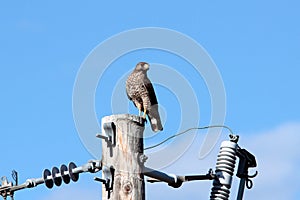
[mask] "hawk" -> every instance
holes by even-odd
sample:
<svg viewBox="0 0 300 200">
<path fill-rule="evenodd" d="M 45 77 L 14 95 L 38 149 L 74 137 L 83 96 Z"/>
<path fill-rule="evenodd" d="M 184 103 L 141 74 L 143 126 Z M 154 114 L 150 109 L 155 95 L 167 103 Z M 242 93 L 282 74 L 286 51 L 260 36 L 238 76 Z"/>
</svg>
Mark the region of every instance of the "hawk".
<svg viewBox="0 0 300 200">
<path fill-rule="evenodd" d="M 142 111 L 144 113 L 143 118 L 146 118 L 146 114 L 147 115 L 151 125 L 152 130 L 155 132 L 163 130 L 158 110 L 158 104 L 154 89 L 152 84 L 147 76 L 147 72 L 149 69 L 149 64 L 145 62 L 139 62 L 133 71 L 129 76 L 126 81 L 126 92 L 128 97 L 134 104 L 138 108 L 140 117 Z"/>
</svg>

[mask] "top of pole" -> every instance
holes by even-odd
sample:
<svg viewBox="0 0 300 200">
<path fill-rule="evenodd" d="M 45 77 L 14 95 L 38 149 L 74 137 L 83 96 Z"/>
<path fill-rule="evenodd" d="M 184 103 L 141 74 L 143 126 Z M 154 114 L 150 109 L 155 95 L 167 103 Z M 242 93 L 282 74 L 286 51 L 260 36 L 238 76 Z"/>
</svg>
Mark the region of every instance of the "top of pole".
<svg viewBox="0 0 300 200">
<path fill-rule="evenodd" d="M 142 126 L 144 126 L 146 121 L 146 119 L 141 116 L 129 114 L 115 114 L 117 115 L 112 115 L 103 117 L 102 120 L 104 121 L 108 121 L 123 120 L 127 120 L 135 122 Z"/>
</svg>

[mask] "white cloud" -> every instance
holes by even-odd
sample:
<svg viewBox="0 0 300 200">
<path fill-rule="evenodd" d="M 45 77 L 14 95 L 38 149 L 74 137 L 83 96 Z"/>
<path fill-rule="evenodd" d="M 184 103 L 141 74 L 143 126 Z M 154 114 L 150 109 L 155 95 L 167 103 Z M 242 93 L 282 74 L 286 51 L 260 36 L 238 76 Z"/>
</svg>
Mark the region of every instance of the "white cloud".
<svg viewBox="0 0 300 200">
<path fill-rule="evenodd" d="M 299 135 L 300 131 L 300 123 L 287 123 L 272 130 L 257 134 L 246 138 L 250 141 L 247 145 L 255 154 L 258 164 L 259 176 L 254 179 L 255 187 L 246 194 L 251 199 L 257 198 L 262 199 L 270 199 L 271 196 L 273 200 L 290 199 L 298 199 L 297 194 L 299 191 L 300 185 L 299 181 L 300 175 L 298 172 L 298 167 L 300 164 L 300 139 Z"/>
</svg>

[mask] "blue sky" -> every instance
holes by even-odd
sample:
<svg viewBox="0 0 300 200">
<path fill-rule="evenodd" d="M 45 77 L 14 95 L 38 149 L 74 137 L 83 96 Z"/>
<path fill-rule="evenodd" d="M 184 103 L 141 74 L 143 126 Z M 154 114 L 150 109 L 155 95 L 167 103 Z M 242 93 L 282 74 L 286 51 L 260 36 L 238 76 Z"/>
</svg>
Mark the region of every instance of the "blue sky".
<svg viewBox="0 0 300 200">
<path fill-rule="evenodd" d="M 246 192 L 250 199 L 255 199 L 269 195 L 274 199 L 297 199 L 299 184 L 293 174 L 300 163 L 300 156 L 297 150 L 300 144 L 299 136 L 300 126 L 299 104 L 300 100 L 299 87 L 300 62 L 299 55 L 300 50 L 299 1 L 262 1 L 241 2 L 237 1 L 213 2 L 196 1 L 181 3 L 155 1 L 105 2 L 91 1 L 87 2 L 59 1 L 44 2 L 38 1 L 18 2 L 2 2 L 0 6 L 0 22 L 1 26 L 0 49 L 1 60 L 0 87 L 2 94 L 0 100 L 0 126 L 2 153 L 2 161 L 0 165 L 0 176 L 9 176 L 12 169 L 16 169 L 19 173 L 21 182 L 33 177 L 40 177 L 44 168 L 49 168 L 73 161 L 79 165 L 86 163 L 92 156 L 81 141 L 76 129 L 73 117 L 72 104 L 73 87 L 81 64 L 95 47 L 112 36 L 131 29 L 147 27 L 159 27 L 175 30 L 192 38 L 204 48 L 216 65 L 222 78 L 226 93 L 226 116 L 225 123 L 241 136 L 241 144 L 255 154 L 258 160 L 260 175 L 254 182 L 254 189 Z M 112 113 L 109 109 L 112 85 L 124 75 L 116 71 L 118 66 L 122 66 L 123 73 L 128 73 L 140 59 L 153 63 L 160 63 L 168 66 L 182 74 L 196 92 L 201 114 L 199 125 L 208 125 L 210 118 L 210 96 L 203 79 L 195 77 L 190 69 L 190 64 L 180 58 L 166 52 L 151 50 L 142 50 L 123 55 L 113 63 L 99 83 L 95 96 L 95 112 L 99 120 L 104 116 Z M 73 183 L 49 190 L 42 185 L 34 189 L 17 192 L 16 199 L 40 199 L 44 200 L 74 198 L 86 195 L 90 199 L 101 199 L 100 185 L 92 181 L 93 175 L 82 174 L 78 183 Z M 200 133 L 191 147 L 180 159 L 163 170 L 173 173 L 185 174 L 192 173 L 205 173 L 209 167 L 214 167 L 218 146 L 205 160 L 199 160 L 195 157 L 204 138 Z M 210 181 L 199 183 L 188 183 L 181 189 L 175 190 L 163 184 L 147 185 L 147 199 L 158 199 L 157 192 L 162 190 L 165 198 L 184 199 L 188 193 L 190 198 L 202 197 L 208 199 L 211 185 Z M 177 131 L 179 104 L 174 93 L 167 88 L 156 85 L 158 99 L 164 109 L 163 113 L 166 117 L 164 134 L 154 140 L 159 141 Z M 102 83 L 115 74 L 107 85 Z M 129 106 L 129 111 L 136 114 L 136 110 Z M 227 137 L 222 136 L 217 145 Z"/>
</svg>

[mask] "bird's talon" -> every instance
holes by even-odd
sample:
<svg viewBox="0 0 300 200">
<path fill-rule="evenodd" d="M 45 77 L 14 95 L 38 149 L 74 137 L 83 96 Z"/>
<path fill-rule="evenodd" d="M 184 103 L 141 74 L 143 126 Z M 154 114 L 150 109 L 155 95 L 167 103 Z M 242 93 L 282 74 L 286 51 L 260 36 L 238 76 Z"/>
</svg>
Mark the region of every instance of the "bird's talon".
<svg viewBox="0 0 300 200">
<path fill-rule="evenodd" d="M 148 123 L 147 119 L 143 117 L 143 120 L 146 122 L 144 123 Z"/>
</svg>

